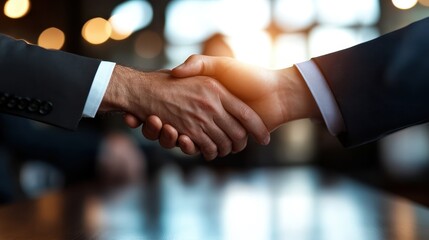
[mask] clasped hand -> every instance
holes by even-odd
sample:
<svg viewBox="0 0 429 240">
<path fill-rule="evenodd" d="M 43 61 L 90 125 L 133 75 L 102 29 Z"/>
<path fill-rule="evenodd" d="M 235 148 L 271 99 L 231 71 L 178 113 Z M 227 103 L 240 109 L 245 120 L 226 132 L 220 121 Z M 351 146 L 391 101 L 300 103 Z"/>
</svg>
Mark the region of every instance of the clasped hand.
<svg viewBox="0 0 429 240">
<path fill-rule="evenodd" d="M 247 144 L 247 132 L 254 136 L 257 141 L 262 144 L 269 144 L 269 133 L 285 122 L 306 117 L 318 117 L 319 113 L 316 105 L 304 82 L 294 67 L 278 70 L 270 70 L 248 65 L 227 57 L 213 57 L 197 55 L 193 55 L 181 65 L 172 70 L 169 74 L 164 72 L 158 77 L 165 80 L 154 81 L 155 86 L 150 99 L 163 99 L 160 106 L 154 103 L 149 115 L 141 117 L 129 114 L 125 115 L 125 122 L 132 127 L 137 127 L 142 123 L 137 119 L 144 119 L 142 131 L 145 137 L 152 140 L 158 140 L 163 147 L 170 148 L 178 145 L 184 153 L 194 154 L 200 151 L 208 160 L 234 152 L 241 151 Z"/>
</svg>

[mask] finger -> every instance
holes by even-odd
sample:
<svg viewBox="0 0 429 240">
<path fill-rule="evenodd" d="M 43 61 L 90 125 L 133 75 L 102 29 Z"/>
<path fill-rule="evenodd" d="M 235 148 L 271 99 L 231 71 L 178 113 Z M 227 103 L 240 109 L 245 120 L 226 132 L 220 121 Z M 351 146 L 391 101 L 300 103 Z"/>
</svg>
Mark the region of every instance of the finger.
<svg viewBox="0 0 429 240">
<path fill-rule="evenodd" d="M 177 131 L 175 128 L 168 124 L 164 124 L 166 125 L 163 125 L 160 135 L 159 140 L 160 145 L 165 148 L 170 149 L 175 147 L 179 136 Z"/>
<path fill-rule="evenodd" d="M 256 141 L 263 145 L 269 144 L 270 140 L 270 134 L 268 130 L 263 121 L 256 112 L 240 100 L 225 90 L 225 94 L 221 99 L 223 105 L 226 111 L 236 118 L 238 121 L 247 131 L 250 134 L 254 137 Z"/>
<path fill-rule="evenodd" d="M 227 62 L 228 58 L 224 57 L 215 57 L 200 55 L 192 55 L 182 64 L 172 70 L 171 74 L 176 77 L 189 77 L 199 75 L 210 76 L 217 75 L 215 74 L 221 72 Z"/>
<path fill-rule="evenodd" d="M 232 142 L 222 129 L 221 131 L 221 129 L 214 123 L 210 123 L 212 124 L 207 125 L 204 131 L 216 145 L 217 147 L 217 151 L 220 157 L 222 157 L 228 155 L 232 150 Z M 202 151 L 204 151 L 203 148 Z"/>
<path fill-rule="evenodd" d="M 193 139 L 193 140 L 197 145 L 201 152 L 201 153 L 206 160 L 210 161 L 217 157 L 218 155 L 218 150 L 217 146 L 212 140 L 204 131 L 194 135 L 199 137 Z"/>
<path fill-rule="evenodd" d="M 127 113 L 126 112 L 123 116 L 123 119 L 126 124 L 131 128 L 135 128 L 139 127 L 142 123 L 138 118 L 131 114 Z"/>
<path fill-rule="evenodd" d="M 177 142 L 182 152 L 189 155 L 194 155 L 200 152 L 198 148 L 192 140 L 186 135 L 180 135 Z"/>
<path fill-rule="evenodd" d="M 157 116 L 151 115 L 146 119 L 145 123 L 142 128 L 142 133 L 147 139 L 152 140 L 158 140 L 162 129 L 162 122 Z"/>
<path fill-rule="evenodd" d="M 231 141 L 232 143 L 232 150 L 231 148 L 232 153 L 236 153 L 241 151 L 246 147 L 248 138 L 247 132 L 245 128 L 233 117 L 227 112 L 225 110 L 225 113 L 220 119 L 214 118 L 216 125 L 225 132 Z"/>
</svg>

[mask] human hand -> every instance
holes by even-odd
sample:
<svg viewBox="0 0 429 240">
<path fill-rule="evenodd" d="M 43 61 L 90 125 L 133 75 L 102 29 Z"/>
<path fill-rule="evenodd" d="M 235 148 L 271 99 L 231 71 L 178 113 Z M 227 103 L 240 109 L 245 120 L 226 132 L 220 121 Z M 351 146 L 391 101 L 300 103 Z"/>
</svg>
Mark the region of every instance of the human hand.
<svg viewBox="0 0 429 240">
<path fill-rule="evenodd" d="M 172 75 L 179 77 L 187 77 L 200 75 L 213 77 L 223 84 L 228 90 L 254 109 L 263 120 L 269 131 L 272 131 L 282 124 L 296 119 L 305 118 L 320 118 L 320 113 L 314 100 L 299 72 L 293 67 L 280 70 L 269 70 L 262 68 L 245 64 L 231 58 L 225 57 L 213 57 L 198 55 L 194 55 L 187 59 L 184 64 L 172 70 Z M 177 135 L 173 127 L 167 124 L 162 127 L 162 123 L 153 116 L 146 121 L 147 129 L 155 129 L 150 134 L 156 136 L 156 129 L 163 133 L 159 135 L 159 140 L 165 142 L 170 141 L 165 136 Z M 179 136 L 177 140 L 182 149 L 195 149 L 195 146 L 190 145 L 189 139 L 183 136 Z M 157 123 L 157 128 L 152 127 Z"/>
<path fill-rule="evenodd" d="M 269 140 L 269 133 L 262 121 L 254 111 L 236 97 L 232 95 L 221 85 L 211 78 L 202 76 L 176 79 L 169 74 L 162 72 L 154 72 L 146 73 L 120 66 L 116 66 L 99 111 L 111 111 L 118 110 L 132 114 L 138 119 L 134 124 L 145 120 L 149 115 L 156 115 L 166 124 L 174 127 L 178 134 L 188 136 L 199 148 L 206 159 L 210 160 L 218 156 L 224 156 L 232 152 L 243 150 L 247 142 L 247 132 L 253 135 L 260 143 L 267 144 Z M 176 141 L 172 144 L 164 145 L 172 148 Z"/>
<path fill-rule="evenodd" d="M 245 64 L 229 57 L 217 57 L 198 55 L 193 55 L 186 60 L 183 64 L 173 69 L 171 73 L 174 77 L 209 76 L 215 78 L 233 94 L 254 109 L 263 120 L 265 124 L 270 131 L 281 125 L 286 117 L 287 111 L 284 101 L 288 99 L 283 97 L 286 93 L 279 90 L 284 89 L 279 85 L 286 82 L 281 82 L 281 77 L 274 71 L 251 65 Z"/>
</svg>

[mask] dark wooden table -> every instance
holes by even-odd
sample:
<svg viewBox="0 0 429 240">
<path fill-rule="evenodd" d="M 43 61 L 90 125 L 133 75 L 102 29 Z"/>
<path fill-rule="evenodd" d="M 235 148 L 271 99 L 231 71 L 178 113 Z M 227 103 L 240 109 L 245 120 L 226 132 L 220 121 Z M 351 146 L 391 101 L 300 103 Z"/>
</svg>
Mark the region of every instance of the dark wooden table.
<svg viewBox="0 0 429 240">
<path fill-rule="evenodd" d="M 225 239 L 238 240 L 262 239 L 323 240 L 366 240 L 385 239 L 394 240 L 429 239 L 429 213 L 428 209 L 397 196 L 393 196 L 367 187 L 345 177 L 325 172 L 309 167 L 299 167 L 275 169 L 260 169 L 241 172 L 217 173 L 202 167 L 185 175 L 174 166 L 166 166 L 154 180 L 136 186 L 114 190 L 102 190 L 95 186 L 86 186 L 47 195 L 37 200 L 23 202 L 0 208 L 0 239 L 68 239 L 197 240 Z"/>
</svg>

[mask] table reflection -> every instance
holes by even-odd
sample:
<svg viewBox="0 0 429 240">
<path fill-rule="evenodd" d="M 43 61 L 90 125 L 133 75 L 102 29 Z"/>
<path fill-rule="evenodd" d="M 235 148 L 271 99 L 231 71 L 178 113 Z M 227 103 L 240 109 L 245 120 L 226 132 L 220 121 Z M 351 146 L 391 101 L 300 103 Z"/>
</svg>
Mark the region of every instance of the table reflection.
<svg viewBox="0 0 429 240">
<path fill-rule="evenodd" d="M 173 164 L 162 169 L 155 178 L 139 185 L 108 191 L 96 191 L 94 187 L 51 195 L 36 201 L 14 205 L 0 209 L 0 223 L 7 222 L 0 225 L 0 238 L 7 236 L 17 238 L 24 235 L 16 229 L 30 226 L 41 239 L 81 239 L 171 239 L 177 240 L 210 239 L 317 239 L 325 240 L 362 239 L 428 239 L 429 211 L 406 200 L 371 189 L 346 178 L 322 172 L 314 168 L 302 167 L 251 170 L 242 172 L 217 172 L 204 168 L 200 168 L 185 174 Z M 28 215 L 24 217 L 16 212 L 24 208 Z"/>
</svg>

